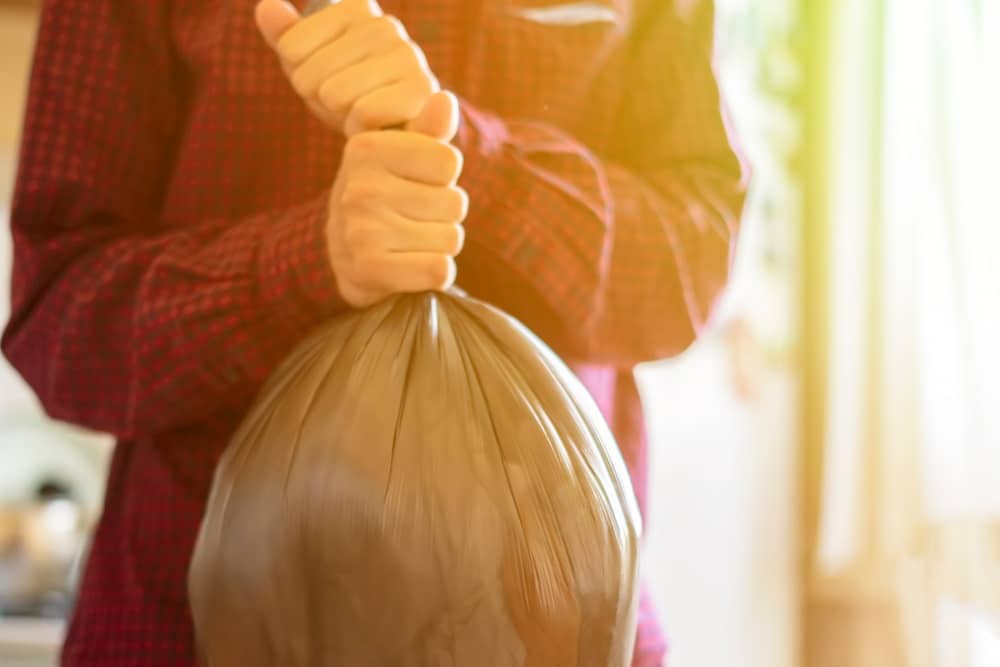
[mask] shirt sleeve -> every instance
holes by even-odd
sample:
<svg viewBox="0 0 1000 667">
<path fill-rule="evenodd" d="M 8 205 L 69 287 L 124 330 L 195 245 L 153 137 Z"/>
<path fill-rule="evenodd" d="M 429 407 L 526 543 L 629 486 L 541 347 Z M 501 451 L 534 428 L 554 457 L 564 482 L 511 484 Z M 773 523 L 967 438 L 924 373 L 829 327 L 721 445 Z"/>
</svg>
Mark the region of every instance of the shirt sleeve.
<svg viewBox="0 0 1000 667">
<path fill-rule="evenodd" d="M 184 123 L 184 85 L 171 54 L 166 3 L 105 0 L 46 2 L 40 23 L 11 222 L 15 250 L 11 318 L 3 337 L 3 351 L 36 392 L 50 416 L 126 438 L 184 427 L 222 411 L 243 409 L 266 377 L 308 329 L 343 307 L 328 260 L 324 235 L 325 196 L 285 210 L 266 211 L 245 219 L 190 220 L 168 226 L 156 218 L 171 174 L 171 147 L 178 144 Z"/>
<path fill-rule="evenodd" d="M 642 362 L 680 353 L 706 324 L 727 277 L 748 180 L 746 170 L 732 147 L 712 66 L 714 20 L 711 2 L 655 1 L 636 19 L 627 70 L 627 92 L 610 152 L 596 154 L 586 138 L 574 137 L 551 125 L 502 118 L 462 101 L 463 124 L 457 141 L 466 156 L 462 184 L 469 191 L 472 208 L 467 224 L 467 245 L 460 259 L 459 282 L 467 291 L 505 308 L 549 342 L 564 358 L 629 367 Z"/>
</svg>

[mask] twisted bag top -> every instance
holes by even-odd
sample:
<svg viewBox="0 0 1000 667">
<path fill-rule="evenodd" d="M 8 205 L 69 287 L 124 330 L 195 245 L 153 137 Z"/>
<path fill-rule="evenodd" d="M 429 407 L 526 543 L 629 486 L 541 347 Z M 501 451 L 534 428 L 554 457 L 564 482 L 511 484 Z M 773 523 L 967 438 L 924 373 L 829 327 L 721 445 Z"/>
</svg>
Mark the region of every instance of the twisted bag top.
<svg viewBox="0 0 1000 667">
<path fill-rule="evenodd" d="M 557 357 L 517 321 L 492 307 L 467 297 L 431 293 L 394 297 L 371 308 L 339 317 L 301 345 L 271 379 L 220 461 L 191 566 L 189 588 L 201 662 L 206 667 L 438 667 L 625 667 L 630 662 L 636 623 L 639 517 L 627 472 L 608 427 L 585 389 Z"/>
</svg>

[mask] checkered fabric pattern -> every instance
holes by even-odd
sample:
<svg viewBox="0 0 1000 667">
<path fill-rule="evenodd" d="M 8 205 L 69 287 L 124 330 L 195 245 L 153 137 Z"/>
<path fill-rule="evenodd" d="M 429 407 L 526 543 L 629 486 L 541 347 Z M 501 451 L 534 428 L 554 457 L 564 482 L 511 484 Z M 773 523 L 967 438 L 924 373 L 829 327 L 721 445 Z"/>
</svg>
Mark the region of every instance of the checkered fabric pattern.
<svg viewBox="0 0 1000 667">
<path fill-rule="evenodd" d="M 3 351 L 36 391 L 50 416 L 114 434 L 118 439 L 102 516 L 63 653 L 67 667 L 186 666 L 194 663 L 185 581 L 187 564 L 217 457 L 266 376 L 313 327 L 345 308 L 326 258 L 323 231 L 326 202 L 344 139 L 313 120 L 287 84 L 252 22 L 253 0 L 48 0 L 41 19 L 12 215 L 15 250 L 12 317 L 3 337 Z M 639 399 L 630 371 L 636 363 L 681 352 L 704 323 L 727 276 L 747 173 L 731 147 L 712 70 L 712 6 L 704 0 L 601 0 L 558 7 L 536 0 L 384 0 L 383 10 L 399 17 L 423 48 L 439 80 L 461 97 L 462 125 L 456 142 L 466 155 L 462 184 L 471 195 L 466 248 L 459 261 L 459 283 L 468 293 L 499 305 L 521 319 L 567 360 L 592 392 L 620 441 L 642 508 L 645 504 L 645 445 Z M 644 594 L 635 666 L 662 665 L 666 649 L 648 598 Z"/>
</svg>

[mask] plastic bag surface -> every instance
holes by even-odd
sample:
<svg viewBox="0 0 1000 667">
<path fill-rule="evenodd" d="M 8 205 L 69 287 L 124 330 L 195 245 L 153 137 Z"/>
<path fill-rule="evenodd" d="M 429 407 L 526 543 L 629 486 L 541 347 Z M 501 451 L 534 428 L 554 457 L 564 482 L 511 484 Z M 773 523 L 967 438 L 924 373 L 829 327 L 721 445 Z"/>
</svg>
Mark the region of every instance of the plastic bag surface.
<svg viewBox="0 0 1000 667">
<path fill-rule="evenodd" d="M 639 515 L 625 467 L 607 425 L 584 387 L 546 346 L 513 318 L 479 301 L 460 296 L 430 293 L 400 296 L 336 319 L 299 346 L 265 386 L 219 463 L 189 572 L 189 591 L 202 667 L 626 667 L 630 662 L 636 627 Z"/>
</svg>

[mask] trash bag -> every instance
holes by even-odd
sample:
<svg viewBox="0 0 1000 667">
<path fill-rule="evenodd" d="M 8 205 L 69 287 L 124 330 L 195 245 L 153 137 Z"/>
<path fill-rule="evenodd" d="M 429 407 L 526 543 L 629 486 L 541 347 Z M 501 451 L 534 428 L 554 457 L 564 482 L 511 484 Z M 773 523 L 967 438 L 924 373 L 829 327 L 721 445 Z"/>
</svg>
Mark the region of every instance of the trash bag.
<svg viewBox="0 0 1000 667">
<path fill-rule="evenodd" d="M 273 375 L 219 463 L 191 564 L 188 588 L 202 667 L 625 667 L 630 663 L 636 626 L 639 515 L 626 468 L 597 406 L 564 364 L 538 339 L 509 315 L 469 297 L 431 293 L 394 297 L 371 308 L 341 316 L 303 343 Z"/>
</svg>

